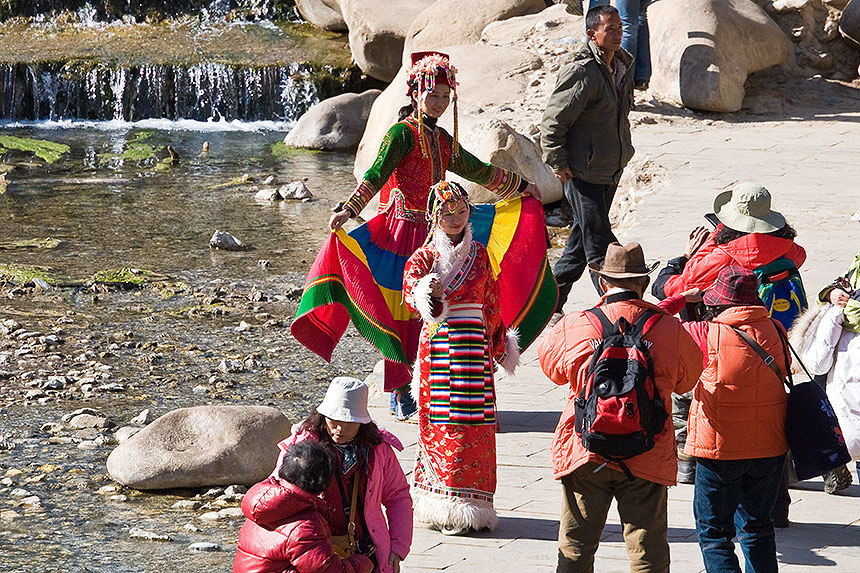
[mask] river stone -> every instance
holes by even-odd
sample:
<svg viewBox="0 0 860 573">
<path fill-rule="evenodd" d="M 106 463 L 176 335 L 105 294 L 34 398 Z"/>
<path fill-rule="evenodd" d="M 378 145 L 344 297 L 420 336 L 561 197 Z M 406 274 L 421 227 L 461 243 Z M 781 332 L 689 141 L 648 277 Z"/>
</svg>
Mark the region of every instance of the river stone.
<svg viewBox="0 0 860 573">
<path fill-rule="evenodd" d="M 361 139 L 373 101 L 381 94 L 381 90 L 373 89 L 359 94 L 347 93 L 329 98 L 312 107 L 303 115 L 284 139 L 284 143 L 291 147 L 326 150 L 348 150 L 356 148 Z"/>
<path fill-rule="evenodd" d="M 221 551 L 221 546 L 215 543 L 209 542 L 196 542 L 189 545 L 187 549 L 191 551 L 202 552 L 216 552 Z"/>
<path fill-rule="evenodd" d="M 540 68 L 542 64 L 541 59 L 522 50 L 483 44 L 464 46 L 451 46 L 444 48 L 459 71 L 457 78 L 460 85 L 458 92 L 461 122 L 468 123 L 473 110 L 494 108 L 501 102 L 507 102 L 523 93 L 529 74 Z M 407 69 L 403 67 L 395 79 L 374 102 L 363 137 L 356 154 L 354 174 L 359 181 L 375 159 L 381 142 L 387 131 L 397 120 L 398 109 L 410 102 L 405 89 Z M 453 135 L 453 106 L 449 106 L 438 123 Z M 362 216 L 370 214 L 369 208 Z M 467 133 L 464 127 L 460 133 Z M 473 118 L 481 118 L 479 113 Z"/>
<path fill-rule="evenodd" d="M 295 4 L 297 9 L 304 19 L 318 27 L 332 31 L 346 31 L 347 27 L 340 9 L 340 2 L 337 0 L 295 0 Z"/>
<path fill-rule="evenodd" d="M 162 541 L 166 542 L 173 541 L 168 534 L 160 534 L 148 531 L 136 527 L 129 530 L 129 537 L 133 539 L 152 541 Z"/>
<path fill-rule="evenodd" d="M 274 467 L 278 452 L 277 443 L 291 434 L 291 424 L 283 414 L 274 408 L 259 406 L 199 406 L 174 410 L 160 417 L 117 447 L 108 457 L 107 469 L 112 479 L 124 485 L 141 490 L 240 484 L 251 485 L 266 478 Z"/>
<path fill-rule="evenodd" d="M 490 23 L 528 14 L 539 13 L 547 7 L 545 0 L 473 0 L 466 2 L 459 0 L 437 0 L 418 15 L 409 28 L 406 35 L 404 57 L 415 51 L 440 49 L 452 44 L 452 39 L 456 39 L 456 44 L 474 44 L 480 40 L 483 29 Z"/>
<path fill-rule="evenodd" d="M 280 198 L 287 200 L 301 200 L 313 198 L 313 194 L 302 181 L 295 181 L 280 187 L 278 191 Z"/>
<path fill-rule="evenodd" d="M 136 416 L 130 420 L 131 424 L 139 426 L 144 426 L 150 423 L 154 420 L 154 416 L 149 408 L 143 410 Z"/>
<path fill-rule="evenodd" d="M 266 201 L 275 201 L 280 200 L 278 189 L 273 187 L 268 187 L 260 189 L 256 192 L 254 196 L 255 200 Z"/>
<path fill-rule="evenodd" d="M 724 112 L 734 112 L 741 109 L 744 95 L 744 84 L 749 74 L 786 63 L 791 52 L 790 43 L 778 25 L 756 4 L 747 0 L 677 0 L 673 2 L 656 2 L 648 8 L 653 71 L 650 85 L 652 92 L 660 98 L 697 110 Z"/>
<path fill-rule="evenodd" d="M 127 441 L 133 435 L 140 431 L 140 427 L 125 426 L 120 428 L 115 432 L 114 437 L 119 445 Z"/>
<path fill-rule="evenodd" d="M 68 422 L 69 427 L 75 429 L 85 429 L 89 428 L 102 429 L 110 428 L 114 426 L 113 422 L 104 417 L 86 413 L 82 413 L 71 418 Z"/>
<path fill-rule="evenodd" d="M 400 68 L 405 38 L 411 24 L 422 11 L 433 3 L 433 0 L 340 0 L 340 6 L 344 20 L 349 30 L 349 43 L 353 59 L 365 74 L 380 80 L 390 81 L 394 78 Z"/>
<path fill-rule="evenodd" d="M 209 243 L 211 248 L 233 251 L 239 251 L 244 250 L 245 246 L 239 239 L 229 233 L 218 230 L 216 230 L 210 239 Z"/>
<path fill-rule="evenodd" d="M 851 0 L 845 7 L 842 13 L 839 25 L 839 31 L 846 40 L 846 43 L 856 49 L 860 50 L 860 0 Z"/>
</svg>

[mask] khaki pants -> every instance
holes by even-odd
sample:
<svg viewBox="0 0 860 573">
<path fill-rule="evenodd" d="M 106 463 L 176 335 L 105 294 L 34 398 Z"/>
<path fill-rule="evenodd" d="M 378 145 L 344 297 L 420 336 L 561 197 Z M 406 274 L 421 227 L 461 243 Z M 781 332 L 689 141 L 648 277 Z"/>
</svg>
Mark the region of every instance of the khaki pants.
<svg viewBox="0 0 860 573">
<path fill-rule="evenodd" d="M 616 498 L 632 572 L 660 573 L 669 571 L 670 556 L 667 538 L 667 509 L 668 487 L 639 478 L 631 481 L 622 473 L 608 468 L 593 472 L 600 465 L 590 462 L 561 478 L 564 496 L 560 522 L 558 568 L 559 573 L 594 572 L 594 559 L 612 500 Z"/>
</svg>

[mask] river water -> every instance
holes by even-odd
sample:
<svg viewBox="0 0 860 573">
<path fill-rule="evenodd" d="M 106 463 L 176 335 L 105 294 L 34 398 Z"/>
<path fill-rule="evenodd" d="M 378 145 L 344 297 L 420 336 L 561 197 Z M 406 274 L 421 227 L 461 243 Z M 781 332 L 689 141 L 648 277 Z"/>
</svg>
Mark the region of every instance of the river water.
<svg viewBox="0 0 860 573">
<path fill-rule="evenodd" d="M 0 264 L 39 265 L 81 286 L 43 290 L 0 283 L 0 317 L 37 336 L 0 336 L 0 569 L 6 571 L 175 571 L 230 570 L 241 518 L 211 523 L 200 518 L 206 507 L 191 511 L 170 508 L 179 499 L 213 500 L 197 491 L 150 493 L 121 490 L 125 498 L 110 499 L 105 461 L 114 445 L 79 446 L 95 437 L 92 430 L 72 431 L 61 422 L 62 416 L 83 407 L 92 408 L 121 427 L 145 407 L 158 416 L 178 407 L 206 404 L 272 404 L 297 422 L 321 399 L 328 381 L 337 374 L 368 375 L 377 356 L 350 328 L 331 365 L 307 351 L 290 337 L 288 329 L 308 267 L 325 236 L 330 206 L 347 195 L 353 184 L 351 154 L 273 151 L 288 125 L 268 123 L 145 122 L 138 124 L 110 123 L 9 124 L 0 133 L 66 143 L 71 151 L 52 164 L 21 154 L 6 154 L 8 190 L 0 196 Z M 246 173 L 260 183 L 272 174 L 280 185 L 302 179 L 317 199 L 310 202 L 258 202 L 251 184 L 224 185 Z M 137 290 L 87 288 L 88 278 L 102 270 L 124 267 L 144 269 L 162 276 L 153 285 Z M 181 155 L 179 165 L 167 166 L 157 157 L 143 160 L 116 157 L 142 138 L 156 149 L 169 144 Z M 207 242 L 215 229 L 231 232 L 250 248 L 240 252 L 212 251 Z M 129 537 L 132 527 L 170 536 L 171 542 L 142 541 Z M 244 372 L 224 374 L 217 367 L 225 357 L 244 362 Z M 49 238 L 63 241 L 55 248 L 24 247 L 19 241 Z M 221 545 L 219 552 L 192 552 L 186 548 L 197 541 Z M 59 388 L 41 391 L 50 376 L 66 376 Z M 84 389 L 80 380 L 89 376 L 96 389 Z M 36 343 L 54 333 L 60 343 Z M 200 153 L 205 141 L 209 143 L 209 154 Z"/>
</svg>

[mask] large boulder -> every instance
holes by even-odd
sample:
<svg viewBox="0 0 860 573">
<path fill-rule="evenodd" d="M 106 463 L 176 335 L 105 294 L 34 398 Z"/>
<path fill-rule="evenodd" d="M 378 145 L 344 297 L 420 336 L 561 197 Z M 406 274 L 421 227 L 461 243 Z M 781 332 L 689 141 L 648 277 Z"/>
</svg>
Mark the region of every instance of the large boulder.
<svg viewBox="0 0 860 573">
<path fill-rule="evenodd" d="M 287 146 L 302 148 L 326 150 L 342 150 L 355 149 L 359 143 L 373 103 L 382 91 L 374 89 L 359 94 L 347 93 L 329 98 L 312 107 L 304 114 L 283 140 Z"/>
<path fill-rule="evenodd" d="M 400 67 L 406 33 L 414 20 L 423 10 L 433 3 L 433 0 L 340 0 L 341 10 L 349 32 L 349 43 L 353 59 L 363 72 L 372 77 L 385 81 L 391 81 Z"/>
<path fill-rule="evenodd" d="M 481 44 L 466 46 L 450 46 L 444 48 L 459 71 L 457 79 L 460 85 L 458 89 L 461 127 L 461 137 L 465 138 L 468 127 L 478 119 L 491 119 L 500 115 L 515 115 L 505 102 L 518 100 L 522 97 L 529 75 L 542 66 L 541 59 L 522 50 Z M 397 114 L 400 108 L 409 103 L 405 87 L 407 69 L 403 67 L 399 72 L 389 87 L 385 89 L 373 104 L 364 134 L 357 150 L 353 174 L 359 180 L 375 159 L 381 142 L 386 132 L 398 119 Z M 440 125 L 453 134 L 453 114 L 451 105 L 440 120 Z M 528 179 L 534 174 L 522 173 Z"/>
<path fill-rule="evenodd" d="M 339 0 L 295 0 L 296 7 L 304 19 L 318 27 L 332 31 L 346 31 L 347 27 L 341 12 Z"/>
<path fill-rule="evenodd" d="M 547 164 L 542 161 L 540 147 L 532 140 L 517 132 L 508 124 L 498 119 L 477 119 L 471 116 L 461 123 L 462 145 L 479 159 L 520 174 L 537 185 L 542 192 L 544 202 L 550 203 L 562 198 L 562 186 Z M 462 184 L 474 202 L 493 202 L 499 198 L 483 187 L 451 173 L 449 178 Z"/>
<path fill-rule="evenodd" d="M 747 0 L 676 0 L 672 2 L 656 2 L 648 8 L 653 73 L 650 84 L 653 92 L 660 98 L 697 110 L 733 112 L 741 109 L 744 93 L 744 84 L 749 74 L 786 63 L 792 50 L 788 39 L 771 18 L 756 4 Z"/>
<path fill-rule="evenodd" d="M 474 44 L 480 40 L 483 29 L 490 23 L 528 14 L 538 13 L 546 8 L 546 0 L 473 0 L 466 2 L 459 0 L 437 0 L 418 15 L 411 25 L 406 35 L 404 57 L 413 51 L 437 49 L 453 44 Z"/>
<path fill-rule="evenodd" d="M 108 457 L 107 470 L 112 478 L 123 485 L 142 490 L 241 484 L 249 485 L 265 479 L 273 469 L 278 455 L 277 443 L 291 434 L 291 425 L 287 418 L 275 408 L 258 406 L 200 406 L 174 410 L 157 419 L 119 445 Z"/>
<path fill-rule="evenodd" d="M 851 0 L 843 10 L 839 25 L 839 31 L 846 40 L 848 44 L 856 49 L 860 50 L 860 0 Z"/>
</svg>

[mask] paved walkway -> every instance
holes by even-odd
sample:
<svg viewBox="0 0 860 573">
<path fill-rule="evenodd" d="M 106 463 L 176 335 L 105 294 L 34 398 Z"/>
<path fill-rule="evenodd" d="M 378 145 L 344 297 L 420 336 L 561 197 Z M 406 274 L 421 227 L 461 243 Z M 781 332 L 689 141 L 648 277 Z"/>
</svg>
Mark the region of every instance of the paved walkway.
<svg viewBox="0 0 860 573">
<path fill-rule="evenodd" d="M 798 242 L 807 248 L 810 257 L 802 270 L 810 292 L 843 270 L 860 247 L 860 224 L 849 219 L 860 207 L 860 112 L 838 113 L 838 109 L 824 117 L 812 115 L 796 120 L 672 125 L 662 123 L 637 125 L 633 138 L 639 152 L 666 169 L 667 175 L 635 207 L 636 224 L 621 232 L 619 239 L 641 241 L 647 257 L 665 260 L 682 252 L 688 230 L 701 222 L 717 191 L 737 180 L 751 180 L 763 183 L 774 194 L 774 207 L 783 212 L 799 234 Z M 534 347 L 526 353 L 517 377 L 498 381 L 498 405 L 501 429 L 498 439 L 499 482 L 495 505 L 500 517 L 498 530 L 452 539 L 416 524 L 413 547 L 402 569 L 407 572 L 432 571 L 468 572 L 501 571 L 525 572 L 554 570 L 561 487 L 552 477 L 549 449 L 554 428 L 567 395 L 567 388 L 554 386 L 540 371 Z M 804 572 L 816 568 L 836 572 L 860 572 L 860 485 L 853 485 L 840 496 L 825 495 L 820 480 L 807 482 L 792 490 L 791 527 L 776 533 L 781 572 Z M 669 489 L 669 533 L 673 570 L 684 573 L 704 571 L 694 529 L 691 503 L 693 486 L 682 485 Z M 594 568 L 599 573 L 627 572 L 629 568 L 616 510 L 612 508 Z M 417 425 L 391 423 L 383 397 L 375 396 L 371 413 L 407 445 L 400 458 L 408 476 L 414 461 Z M 591 307 L 597 298 L 588 280 L 577 283 L 568 302 L 567 310 Z"/>
</svg>

